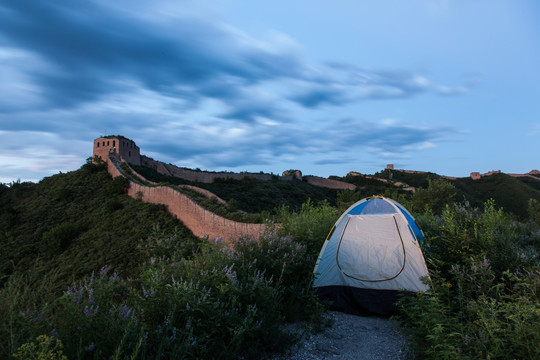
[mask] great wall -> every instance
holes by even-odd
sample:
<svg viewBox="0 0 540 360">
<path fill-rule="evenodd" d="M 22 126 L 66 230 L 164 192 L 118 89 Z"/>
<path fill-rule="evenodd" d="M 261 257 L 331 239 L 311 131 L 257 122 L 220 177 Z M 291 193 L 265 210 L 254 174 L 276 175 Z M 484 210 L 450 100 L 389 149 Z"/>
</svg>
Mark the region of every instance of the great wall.
<svg viewBox="0 0 540 360">
<path fill-rule="evenodd" d="M 94 140 L 93 149 L 93 158 L 100 158 L 107 163 L 108 172 L 114 177 L 121 176 L 127 177 L 120 164 L 125 163 L 129 168 L 129 173 L 135 177 L 138 181 L 129 180 L 128 196 L 149 203 L 165 205 L 170 213 L 177 218 L 197 236 L 215 241 L 219 239 L 228 243 L 240 237 L 249 237 L 258 239 L 265 230 L 265 224 L 243 223 L 224 218 L 202 207 L 188 196 L 179 191 L 167 186 L 161 186 L 149 181 L 135 171 L 129 164 L 142 165 L 151 168 L 164 175 L 177 177 L 188 181 L 204 183 L 211 183 L 220 178 L 227 178 L 241 180 L 248 177 L 264 181 L 272 180 L 276 175 L 260 173 L 209 172 L 184 168 L 161 162 L 140 154 L 140 149 L 133 140 L 120 136 L 104 136 Z M 346 182 L 314 176 L 303 176 L 299 170 L 285 171 L 279 178 L 284 181 L 301 180 L 315 186 L 341 190 L 355 190 L 356 186 Z M 362 174 L 355 172 L 349 172 L 347 176 L 361 176 L 391 184 L 404 190 L 414 192 L 415 188 L 403 183 Z M 222 204 L 226 202 L 207 190 L 191 185 L 182 185 Z M 515 177 L 530 177 L 540 181 L 540 173 L 537 169 L 525 174 L 506 174 Z M 500 173 L 500 171 L 492 171 L 484 174 L 474 172 L 470 174 L 470 178 L 474 180 Z M 428 173 L 423 171 L 395 169 L 393 164 L 388 164 L 386 170 L 409 173 Z M 453 181 L 456 177 L 440 176 Z"/>
<path fill-rule="evenodd" d="M 454 177 L 441 175 L 440 177 L 445 179 L 452 180 L 470 178 L 473 180 L 478 180 L 484 177 L 491 176 L 497 174 L 501 174 L 501 170 L 493 170 L 486 173 L 475 172 L 471 172 L 469 177 Z M 513 177 L 528 177 L 532 178 L 536 180 L 540 180 L 538 176 L 540 173 L 540 171 L 535 169 L 527 173 L 522 174 L 508 173 L 504 173 L 507 175 Z M 387 164 L 386 168 L 387 170 L 396 171 L 413 174 L 426 174 L 429 172 L 423 171 L 414 170 L 394 169 L 394 164 Z"/>
<path fill-rule="evenodd" d="M 215 241 L 219 239 L 227 243 L 241 237 L 249 237 L 258 239 L 265 230 L 265 224 L 243 223 L 224 218 L 202 207 L 188 196 L 168 186 L 161 186 L 149 181 L 135 171 L 129 164 L 142 165 L 149 167 L 164 175 L 176 177 L 195 182 L 210 183 L 219 178 L 230 178 L 239 180 L 249 177 L 264 181 L 271 180 L 274 176 L 270 174 L 219 172 L 205 172 L 181 168 L 171 164 L 166 164 L 140 154 L 140 149 L 134 141 L 121 136 L 107 136 L 94 139 L 93 158 L 99 157 L 106 162 L 108 171 L 113 177 L 123 176 L 127 178 L 127 174 L 122 169 L 122 162 L 129 167 L 129 173 L 139 181 L 129 180 L 128 195 L 133 198 L 149 203 L 165 205 L 170 213 L 180 220 L 196 236 Z M 290 173 L 286 172 L 279 178 L 285 181 L 296 179 L 305 181 L 315 186 L 325 187 L 333 189 L 343 189 L 354 190 L 356 186 L 340 181 L 312 176 L 302 177 L 300 170 Z M 224 203 L 226 202 L 207 190 L 188 185 L 184 186 L 218 202 Z"/>
</svg>

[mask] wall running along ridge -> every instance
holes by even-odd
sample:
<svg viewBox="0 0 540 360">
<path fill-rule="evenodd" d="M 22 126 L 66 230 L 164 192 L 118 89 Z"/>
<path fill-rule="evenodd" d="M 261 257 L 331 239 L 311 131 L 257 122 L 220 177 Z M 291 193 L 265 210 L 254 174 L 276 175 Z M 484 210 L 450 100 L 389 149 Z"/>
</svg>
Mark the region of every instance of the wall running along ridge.
<svg viewBox="0 0 540 360">
<path fill-rule="evenodd" d="M 273 176 L 269 174 L 249 173 L 216 172 L 216 173 L 201 171 L 197 171 L 181 168 L 171 164 L 166 164 L 143 155 L 141 155 L 141 164 L 150 168 L 164 175 L 171 176 L 194 182 L 208 183 L 212 183 L 219 178 L 226 179 L 226 178 L 238 180 L 242 180 L 247 177 L 259 180 L 266 181 L 272 180 Z M 355 190 L 356 186 L 352 184 L 341 181 L 314 176 L 306 176 L 302 177 L 299 171 L 300 175 L 296 174 L 292 174 L 287 176 L 281 176 L 280 179 L 286 181 L 291 181 L 295 179 L 299 180 L 303 180 L 312 185 L 327 188 L 341 190 Z"/>
<path fill-rule="evenodd" d="M 167 186 L 159 186 L 151 187 L 142 185 L 129 181 L 128 195 L 133 198 L 141 200 L 148 203 L 165 205 L 170 213 L 177 218 L 198 237 L 206 237 L 210 240 L 222 239 L 225 243 L 230 243 L 239 238 L 244 237 L 249 237 L 257 240 L 266 228 L 264 224 L 242 223 L 227 219 L 213 213 L 203 208 L 187 196 Z M 121 172 L 107 155 L 107 168 L 112 177 L 123 176 Z"/>
<path fill-rule="evenodd" d="M 150 168 L 164 175 L 177 177 L 188 181 L 206 183 L 213 183 L 218 178 L 227 178 L 239 180 L 242 180 L 246 177 L 254 178 L 259 180 L 263 180 L 267 181 L 272 179 L 272 175 L 266 174 L 248 173 L 210 172 L 198 171 L 181 168 L 171 164 L 166 164 L 143 155 L 141 157 L 141 164 Z"/>
<path fill-rule="evenodd" d="M 308 183 L 315 186 L 333 189 L 340 190 L 349 190 L 353 191 L 356 189 L 356 185 L 340 181 L 313 176 L 304 176 L 303 179 Z"/>
</svg>

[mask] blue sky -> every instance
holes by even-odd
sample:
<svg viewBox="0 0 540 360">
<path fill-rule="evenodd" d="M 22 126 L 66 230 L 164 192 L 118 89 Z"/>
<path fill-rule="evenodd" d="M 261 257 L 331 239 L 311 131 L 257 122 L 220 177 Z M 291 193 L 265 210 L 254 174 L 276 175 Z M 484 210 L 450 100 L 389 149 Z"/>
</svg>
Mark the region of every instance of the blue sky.
<svg viewBox="0 0 540 360">
<path fill-rule="evenodd" d="M 211 170 L 282 172 L 295 167 L 305 174 L 345 176 L 349 170 L 372 174 L 391 162 L 398 168 L 431 171 L 443 175 L 466 176 L 472 171 L 526 172 L 540 168 L 538 150 L 540 131 L 540 2 L 533 0 L 427 0 L 391 1 L 343 0 L 326 1 L 170 0 L 2 1 L 0 8 L 0 182 L 35 181 L 54 174 L 78 169 L 92 153 L 92 139 L 109 134 L 121 134 L 134 140 L 145 155 L 181 166 Z"/>
</svg>

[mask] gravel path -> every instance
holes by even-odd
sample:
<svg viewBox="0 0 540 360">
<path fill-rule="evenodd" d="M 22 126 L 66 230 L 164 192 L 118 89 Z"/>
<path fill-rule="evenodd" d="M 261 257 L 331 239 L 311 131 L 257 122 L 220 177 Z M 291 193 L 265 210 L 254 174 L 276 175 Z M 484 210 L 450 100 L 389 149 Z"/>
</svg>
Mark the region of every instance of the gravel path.
<svg viewBox="0 0 540 360">
<path fill-rule="evenodd" d="M 364 317 L 330 311 L 326 315 L 334 325 L 317 334 L 306 333 L 302 341 L 286 354 L 276 356 L 271 360 L 318 360 L 329 359 L 362 360 L 374 359 L 381 360 L 398 360 L 407 358 L 406 343 L 406 338 L 394 322 L 386 318 L 376 317 Z M 297 331 L 298 325 L 291 327 L 290 331 Z"/>
</svg>

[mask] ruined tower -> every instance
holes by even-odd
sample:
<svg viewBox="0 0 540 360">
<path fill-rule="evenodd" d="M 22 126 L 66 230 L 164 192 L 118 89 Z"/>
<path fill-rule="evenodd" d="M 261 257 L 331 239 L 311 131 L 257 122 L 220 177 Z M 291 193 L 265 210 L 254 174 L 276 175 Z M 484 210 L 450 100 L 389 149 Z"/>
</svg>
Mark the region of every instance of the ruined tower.
<svg viewBox="0 0 540 360">
<path fill-rule="evenodd" d="M 116 153 L 127 162 L 136 165 L 140 165 L 140 148 L 136 145 L 134 141 L 122 136 L 104 136 L 94 140 L 93 151 L 93 157 L 97 156 L 105 161 L 109 155 L 109 153 Z"/>
</svg>

